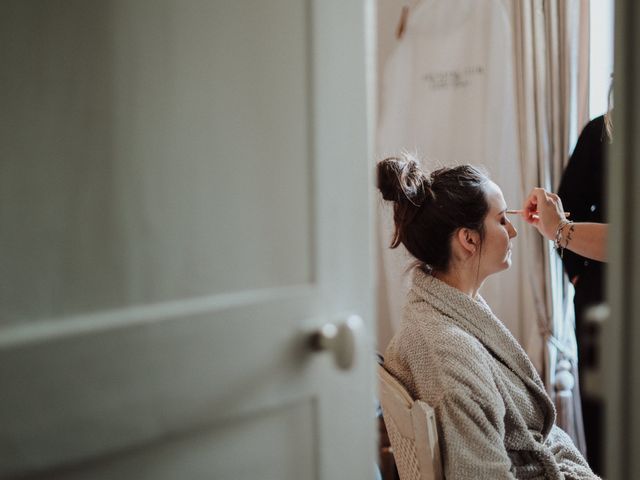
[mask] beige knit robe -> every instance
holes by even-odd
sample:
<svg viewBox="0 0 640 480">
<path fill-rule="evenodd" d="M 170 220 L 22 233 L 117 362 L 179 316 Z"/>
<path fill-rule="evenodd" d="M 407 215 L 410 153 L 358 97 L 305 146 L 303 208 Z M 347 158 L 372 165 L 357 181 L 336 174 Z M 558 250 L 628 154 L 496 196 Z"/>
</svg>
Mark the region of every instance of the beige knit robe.
<svg viewBox="0 0 640 480">
<path fill-rule="evenodd" d="M 439 432 L 444 471 L 446 479 L 597 479 L 569 437 L 555 425 L 555 410 L 533 365 L 520 345 L 479 295 L 475 299 L 416 268 L 401 327 L 392 340 L 385 353 L 385 367 L 400 380 L 414 397 L 424 400 L 434 408 Z"/>
</svg>

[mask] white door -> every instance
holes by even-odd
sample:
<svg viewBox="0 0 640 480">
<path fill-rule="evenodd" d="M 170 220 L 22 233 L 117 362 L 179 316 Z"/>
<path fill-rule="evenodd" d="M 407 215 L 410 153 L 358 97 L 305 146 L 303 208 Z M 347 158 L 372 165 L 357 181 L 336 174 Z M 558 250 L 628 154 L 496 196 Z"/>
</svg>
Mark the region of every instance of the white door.
<svg viewBox="0 0 640 480">
<path fill-rule="evenodd" d="M 95 479 L 372 479 L 374 455 L 370 190 L 370 56 L 371 1 L 330 0 L 72 0 L 59 1 L 11 0 L 0 3 L 0 406 L 0 478 Z M 328 322 L 343 326 L 349 317 L 351 330 L 340 326 L 336 353 L 311 351 L 309 334 Z M 338 368 L 334 357 L 349 366 L 349 339 L 353 339 L 353 366 Z"/>
<path fill-rule="evenodd" d="M 638 3 L 632 0 L 615 0 L 615 42 L 613 139 L 608 164 L 608 214 L 611 224 L 609 232 L 607 284 L 607 298 L 610 308 L 610 316 L 606 309 L 594 312 L 594 319 L 603 321 L 600 361 L 595 377 L 605 402 L 605 438 L 602 443 L 605 455 L 605 477 L 610 480 L 636 478 L 640 476 L 640 350 L 640 122 L 639 104 L 640 60 L 638 56 L 640 44 L 638 25 L 640 18 Z"/>
</svg>

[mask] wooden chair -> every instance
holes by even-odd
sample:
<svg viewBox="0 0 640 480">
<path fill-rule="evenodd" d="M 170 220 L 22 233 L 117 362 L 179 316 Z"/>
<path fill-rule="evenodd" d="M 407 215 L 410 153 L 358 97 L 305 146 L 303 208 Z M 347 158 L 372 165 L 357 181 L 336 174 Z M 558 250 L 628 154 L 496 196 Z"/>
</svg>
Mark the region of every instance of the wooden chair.
<svg viewBox="0 0 640 480">
<path fill-rule="evenodd" d="M 379 382 L 380 398 L 384 420 L 389 436 L 391 446 L 401 480 L 443 480 L 441 460 L 434 411 L 428 404 L 420 400 L 413 400 L 405 388 L 386 370 L 381 365 L 377 365 L 377 374 Z"/>
</svg>

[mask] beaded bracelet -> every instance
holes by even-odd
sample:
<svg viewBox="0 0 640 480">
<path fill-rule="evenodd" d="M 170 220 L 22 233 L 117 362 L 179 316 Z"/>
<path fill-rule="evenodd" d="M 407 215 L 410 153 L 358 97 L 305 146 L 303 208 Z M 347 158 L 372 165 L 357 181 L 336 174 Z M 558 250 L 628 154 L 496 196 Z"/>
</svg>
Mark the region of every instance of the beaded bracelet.
<svg viewBox="0 0 640 480">
<path fill-rule="evenodd" d="M 567 247 L 572 237 L 573 232 L 575 227 L 574 222 L 564 219 L 559 222 L 555 235 L 554 240 L 554 245 L 557 250 L 560 250 L 560 255 L 562 259 L 563 257 L 564 249 Z M 569 230 L 565 238 L 564 245 L 562 245 L 562 230 L 567 226 L 569 226 Z"/>
</svg>

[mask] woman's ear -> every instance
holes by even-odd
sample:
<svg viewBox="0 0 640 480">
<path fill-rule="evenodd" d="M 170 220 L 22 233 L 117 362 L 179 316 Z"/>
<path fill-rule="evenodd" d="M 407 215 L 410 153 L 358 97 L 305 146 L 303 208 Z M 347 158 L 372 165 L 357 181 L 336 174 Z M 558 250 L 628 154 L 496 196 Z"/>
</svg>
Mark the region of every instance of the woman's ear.
<svg viewBox="0 0 640 480">
<path fill-rule="evenodd" d="M 471 256 L 475 254 L 479 248 L 480 238 L 478 232 L 468 228 L 460 228 L 457 233 L 457 238 L 458 242 L 465 252 Z"/>
</svg>

